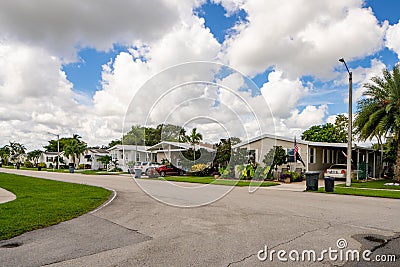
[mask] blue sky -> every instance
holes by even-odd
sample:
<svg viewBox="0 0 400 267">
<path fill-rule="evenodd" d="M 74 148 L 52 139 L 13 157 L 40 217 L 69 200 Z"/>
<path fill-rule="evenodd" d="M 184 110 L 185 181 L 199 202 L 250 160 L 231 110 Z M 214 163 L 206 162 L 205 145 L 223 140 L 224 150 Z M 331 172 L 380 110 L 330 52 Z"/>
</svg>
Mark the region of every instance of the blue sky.
<svg viewBox="0 0 400 267">
<path fill-rule="evenodd" d="M 400 46 L 400 0 L 352 0 L 344 1 L 300 0 L 283 2 L 278 0 L 187 0 L 155 0 L 142 2 L 126 0 L 102 1 L 63 1 L 43 0 L 43 5 L 27 5 L 22 1 L 0 1 L 0 126 L 3 130 L 0 134 L 0 145 L 15 139 L 38 148 L 50 137 L 42 134 L 50 132 L 66 136 L 77 132 L 91 145 L 101 145 L 120 137 L 123 118 L 132 98 L 145 81 L 162 70 L 174 65 L 192 61 L 218 62 L 230 66 L 250 78 L 259 88 L 258 92 L 252 89 L 249 95 L 243 90 L 238 91 L 254 110 L 267 110 L 267 103 L 273 113 L 276 128 L 267 129 L 283 136 L 299 135 L 310 126 L 329 122 L 338 114 L 347 113 L 347 96 L 348 90 L 347 71 L 337 59 L 344 57 L 353 74 L 354 84 L 354 109 L 363 92 L 362 85 L 372 77 L 380 74 L 383 68 L 391 68 L 399 62 Z M 218 132 L 209 125 L 199 125 L 201 131 L 218 139 Z M 221 81 L 233 86 L 240 85 L 241 81 L 237 76 Z M 217 95 L 217 101 L 231 105 L 236 103 L 227 96 Z M 228 124 L 234 120 L 226 114 L 220 119 Z M 201 107 L 192 107 L 189 113 L 197 114 Z M 261 116 L 261 120 L 272 126 L 270 118 Z M 171 103 L 170 110 L 180 103 Z M 150 97 L 144 101 L 156 101 Z"/>
<path fill-rule="evenodd" d="M 92 95 L 100 88 L 102 65 L 114 59 L 121 51 L 126 51 L 128 47 L 119 45 L 115 45 L 108 51 L 99 51 L 93 48 L 83 48 L 78 53 L 79 61 L 63 65 L 63 69 L 66 73 L 68 78 L 74 85 L 74 89 Z M 223 6 L 209 1 L 192 11 L 205 20 L 205 26 L 210 29 L 215 38 L 222 44 L 233 26 L 240 21 L 246 21 L 247 14 L 243 9 L 228 16 Z M 394 0 L 367 0 L 364 6 L 371 7 L 377 19 L 382 23 L 386 20 L 391 24 L 395 24 L 399 22 L 400 16 L 398 10 L 400 10 L 400 1 Z M 347 63 L 350 68 L 355 68 L 359 66 L 368 67 L 372 58 L 378 58 L 384 62 L 389 68 L 398 62 L 397 55 L 392 51 L 386 48 L 377 53 L 360 59 L 348 62 Z M 259 88 L 267 81 L 267 77 L 272 68 L 253 77 L 252 79 Z M 303 77 L 303 81 L 308 81 L 311 77 Z M 323 84 L 317 82 L 316 86 L 323 86 Z"/>
</svg>

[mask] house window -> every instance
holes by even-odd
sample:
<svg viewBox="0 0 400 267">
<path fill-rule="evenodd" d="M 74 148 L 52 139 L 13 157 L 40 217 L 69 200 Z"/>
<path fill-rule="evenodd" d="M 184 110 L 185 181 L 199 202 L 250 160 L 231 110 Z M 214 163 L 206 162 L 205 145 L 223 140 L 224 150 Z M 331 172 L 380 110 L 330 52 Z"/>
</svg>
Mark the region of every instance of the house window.
<svg viewBox="0 0 400 267">
<path fill-rule="evenodd" d="M 288 149 L 290 148 L 286 149 L 288 158 L 287 161 L 290 162 L 294 162 L 294 148 L 292 148 Z"/>
<path fill-rule="evenodd" d="M 140 161 L 140 153 L 136 153 L 136 160 L 137 162 Z"/>
<path fill-rule="evenodd" d="M 316 157 L 315 159 L 316 149 L 314 148 L 310 148 L 309 155 L 309 163 L 316 163 Z"/>
<path fill-rule="evenodd" d="M 334 160 L 334 155 L 335 155 L 333 150 L 327 149 L 323 149 L 323 163 L 328 164 L 333 162 Z"/>
<path fill-rule="evenodd" d="M 323 149 L 323 162 L 321 162 L 325 164 L 328 163 L 328 150 L 327 149 Z"/>
</svg>

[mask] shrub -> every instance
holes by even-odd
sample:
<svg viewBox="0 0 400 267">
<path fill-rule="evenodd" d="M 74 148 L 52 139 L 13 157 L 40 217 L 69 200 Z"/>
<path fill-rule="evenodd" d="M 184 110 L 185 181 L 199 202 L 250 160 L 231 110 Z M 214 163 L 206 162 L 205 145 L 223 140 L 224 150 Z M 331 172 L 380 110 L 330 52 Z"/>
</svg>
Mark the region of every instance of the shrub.
<svg viewBox="0 0 400 267">
<path fill-rule="evenodd" d="M 28 168 L 33 168 L 34 166 L 32 165 L 34 164 L 29 161 L 25 161 L 24 164 L 25 167 Z"/>
<path fill-rule="evenodd" d="M 290 178 L 290 182 L 298 182 L 303 180 L 303 178 L 299 173 L 290 171 L 287 171 L 283 173 L 280 176 L 280 180 L 283 180 L 287 178 Z"/>
<path fill-rule="evenodd" d="M 266 176 L 266 174 L 264 174 L 265 171 L 267 167 L 257 167 L 257 168 L 254 173 L 254 177 L 252 177 L 256 180 L 264 180 Z"/>
<path fill-rule="evenodd" d="M 46 168 L 46 164 L 43 162 L 41 162 L 37 164 L 37 167 L 44 168 Z"/>
<path fill-rule="evenodd" d="M 200 176 L 206 176 L 210 174 L 210 168 L 205 164 L 196 164 L 192 166 L 190 172 L 189 170 L 189 175 Z"/>
<path fill-rule="evenodd" d="M 230 168 L 226 167 L 227 168 L 221 168 L 220 167 L 219 172 L 221 176 L 221 178 L 231 178 L 235 175 L 232 175 Z"/>
</svg>

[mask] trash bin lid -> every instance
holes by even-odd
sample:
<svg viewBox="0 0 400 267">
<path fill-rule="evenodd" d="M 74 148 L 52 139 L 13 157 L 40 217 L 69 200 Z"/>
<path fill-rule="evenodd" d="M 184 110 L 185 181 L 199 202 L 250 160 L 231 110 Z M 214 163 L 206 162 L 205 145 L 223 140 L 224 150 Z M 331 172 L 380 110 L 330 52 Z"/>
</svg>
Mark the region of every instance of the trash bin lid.
<svg viewBox="0 0 400 267">
<path fill-rule="evenodd" d="M 309 171 L 305 172 L 305 174 L 318 174 L 321 172 L 317 171 Z"/>
</svg>

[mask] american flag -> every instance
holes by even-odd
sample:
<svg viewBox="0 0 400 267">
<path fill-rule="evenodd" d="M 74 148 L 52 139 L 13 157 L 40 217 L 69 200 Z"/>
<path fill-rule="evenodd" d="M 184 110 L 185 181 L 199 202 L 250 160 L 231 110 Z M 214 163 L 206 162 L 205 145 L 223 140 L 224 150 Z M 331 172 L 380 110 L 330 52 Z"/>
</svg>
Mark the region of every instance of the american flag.
<svg viewBox="0 0 400 267">
<path fill-rule="evenodd" d="M 302 159 L 301 154 L 300 156 L 298 145 L 297 147 L 296 137 L 294 137 L 294 162 L 297 162 L 297 159 L 302 163 L 305 168 L 305 164 L 303 160 Z"/>
<path fill-rule="evenodd" d="M 296 135 L 294 138 L 294 162 L 297 162 L 296 158 L 298 153 L 299 148 L 298 148 L 296 140 Z"/>
</svg>

